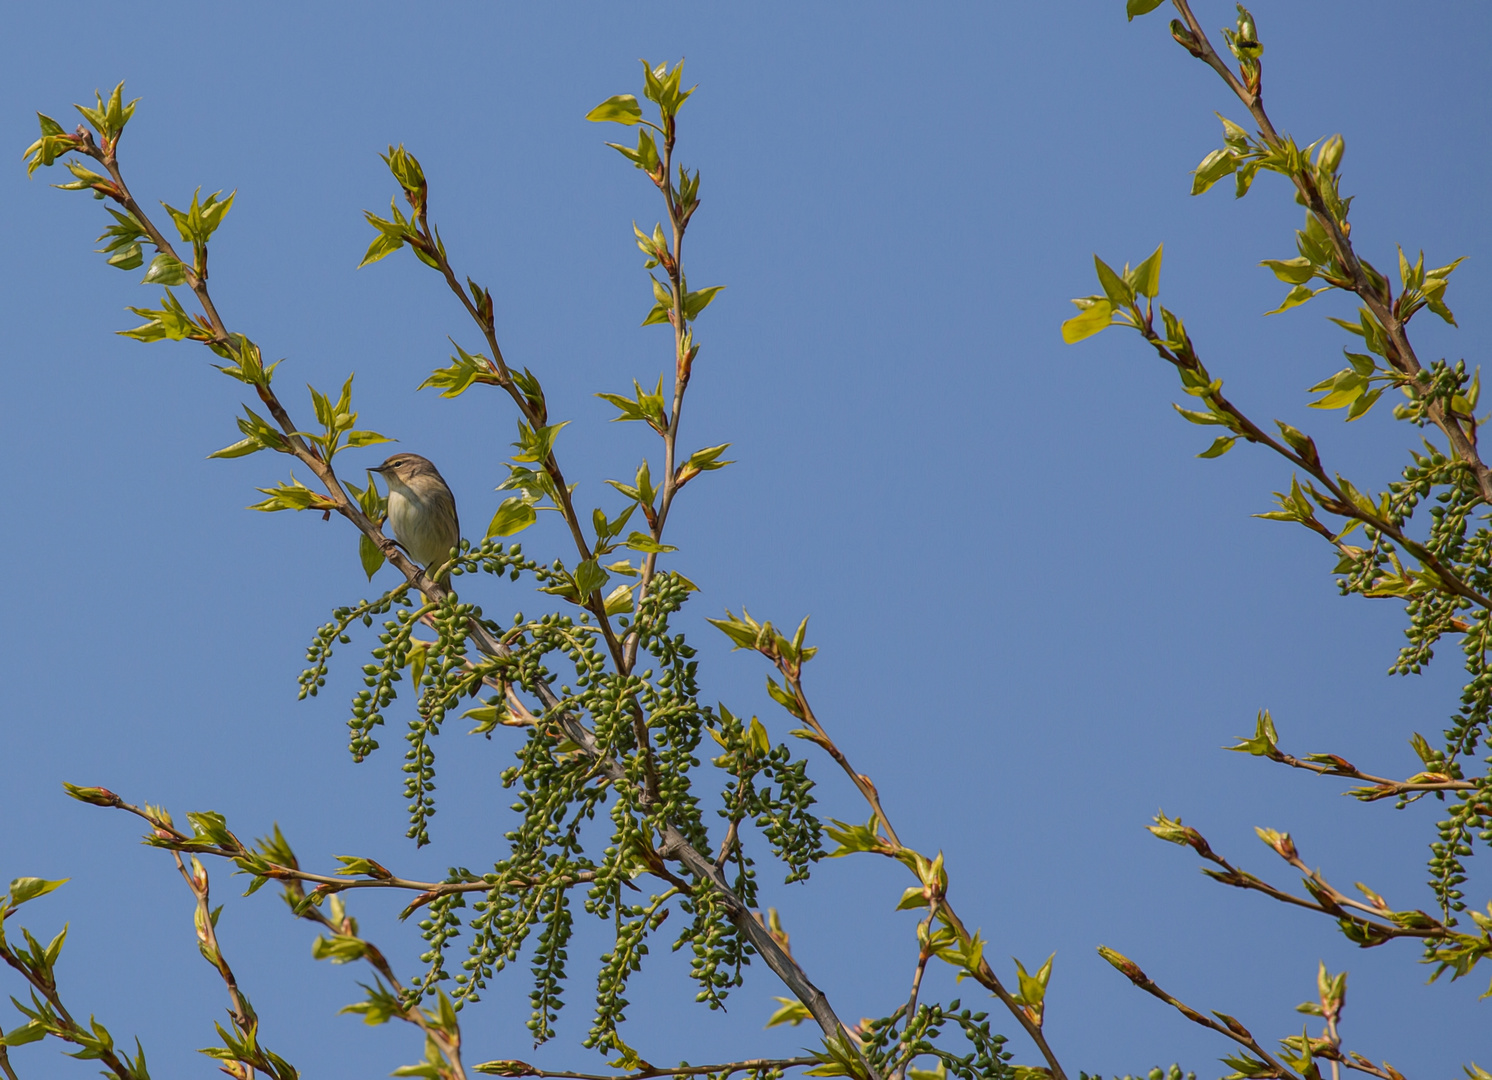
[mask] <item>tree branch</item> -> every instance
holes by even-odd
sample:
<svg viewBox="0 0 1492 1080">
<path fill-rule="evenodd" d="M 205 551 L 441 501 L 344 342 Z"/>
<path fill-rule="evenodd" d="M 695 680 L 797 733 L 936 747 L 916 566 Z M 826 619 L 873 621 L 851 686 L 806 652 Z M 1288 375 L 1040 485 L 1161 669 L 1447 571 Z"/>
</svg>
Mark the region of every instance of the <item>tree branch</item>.
<svg viewBox="0 0 1492 1080">
<path fill-rule="evenodd" d="M 725 1077 L 737 1072 L 750 1071 L 762 1072 L 817 1065 L 820 1059 L 812 1057 L 781 1059 L 752 1059 L 716 1065 L 660 1067 L 648 1065 L 633 1072 L 606 1074 L 543 1070 L 520 1060 L 496 1060 L 472 1066 L 475 1071 L 512 1078 L 534 1077 L 558 1080 L 649 1080 L 660 1077 L 717 1076 Z"/>
<path fill-rule="evenodd" d="M 1380 293 L 1356 255 L 1348 235 L 1349 228 L 1330 213 L 1310 171 L 1302 170 L 1291 178 L 1312 213 L 1326 231 L 1338 257 L 1351 276 L 1352 290 L 1384 327 L 1389 344 L 1387 360 L 1400 371 L 1413 377 L 1423 369 L 1406 334 L 1405 321 L 1399 317 L 1386 284 Z M 1271 148 L 1284 144 L 1264 109 L 1260 92 L 1250 92 L 1220 59 L 1191 10 L 1188 0 L 1171 0 L 1197 42 L 1199 58 L 1218 73 L 1251 114 Z M 1461 420 L 1440 401 L 1430 401 L 1425 412 L 1446 437 L 1455 453 L 1473 472 L 1484 501 L 1492 503 L 1492 471 L 1479 457 L 1474 433 L 1469 433 Z"/>
</svg>

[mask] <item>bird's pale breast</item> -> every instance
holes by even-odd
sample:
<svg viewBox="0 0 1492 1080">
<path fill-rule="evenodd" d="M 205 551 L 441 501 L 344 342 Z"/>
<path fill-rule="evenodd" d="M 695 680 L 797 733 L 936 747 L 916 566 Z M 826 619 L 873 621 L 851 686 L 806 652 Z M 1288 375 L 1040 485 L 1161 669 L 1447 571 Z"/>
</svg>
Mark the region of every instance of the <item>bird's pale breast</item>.
<svg viewBox="0 0 1492 1080">
<path fill-rule="evenodd" d="M 452 508 L 441 505 L 446 499 L 420 499 L 411 490 L 395 487 L 389 492 L 388 517 L 395 537 L 417 563 L 423 566 L 445 562 L 451 549 L 458 541 Z"/>
</svg>

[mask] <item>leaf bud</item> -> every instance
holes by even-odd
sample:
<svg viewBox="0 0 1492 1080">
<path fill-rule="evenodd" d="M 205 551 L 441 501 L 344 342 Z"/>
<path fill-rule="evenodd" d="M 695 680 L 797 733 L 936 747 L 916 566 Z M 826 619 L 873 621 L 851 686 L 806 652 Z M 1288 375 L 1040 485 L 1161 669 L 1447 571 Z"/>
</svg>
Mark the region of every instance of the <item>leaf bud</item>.
<svg viewBox="0 0 1492 1080">
<path fill-rule="evenodd" d="M 1170 25 L 1170 30 L 1173 37 L 1179 44 L 1195 57 L 1200 58 L 1204 55 L 1198 40 L 1184 24 L 1178 19 L 1172 19 Z"/>
<path fill-rule="evenodd" d="M 121 801 L 120 797 L 108 789 L 101 787 L 83 787 L 64 782 L 65 792 L 72 798 L 97 806 L 118 806 Z"/>
<path fill-rule="evenodd" d="M 1238 13 L 1236 47 L 1241 59 L 1256 59 L 1262 54 L 1263 46 L 1259 41 L 1256 24 L 1251 14 L 1242 4 L 1237 4 Z"/>
<path fill-rule="evenodd" d="M 1299 858 L 1298 852 L 1290 835 L 1273 829 L 1256 827 L 1256 833 L 1262 841 L 1283 858 L 1290 862 Z"/>
<path fill-rule="evenodd" d="M 1144 985 L 1151 982 L 1141 968 L 1131 960 L 1116 951 L 1101 945 L 1097 949 L 1103 958 L 1137 985 Z"/>
<path fill-rule="evenodd" d="M 1318 172 L 1326 174 L 1335 174 L 1340 164 L 1344 150 L 1344 140 L 1340 134 L 1332 136 L 1323 143 L 1318 152 L 1317 161 Z"/>
</svg>

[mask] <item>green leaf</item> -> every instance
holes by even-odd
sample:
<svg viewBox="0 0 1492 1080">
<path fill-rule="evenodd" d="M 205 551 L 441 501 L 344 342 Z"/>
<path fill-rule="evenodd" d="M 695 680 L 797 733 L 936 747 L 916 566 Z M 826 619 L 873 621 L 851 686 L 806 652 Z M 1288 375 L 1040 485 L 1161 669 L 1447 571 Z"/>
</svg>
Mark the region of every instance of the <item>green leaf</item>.
<svg viewBox="0 0 1492 1080">
<path fill-rule="evenodd" d="M 1229 451 L 1237 440 L 1237 436 L 1219 436 L 1208 449 L 1196 455 L 1200 458 L 1214 458 L 1221 457 Z"/>
<path fill-rule="evenodd" d="M 1118 309 L 1126 306 L 1134 300 L 1134 290 L 1126 281 L 1095 254 L 1094 261 L 1099 281 L 1112 307 Z"/>
<path fill-rule="evenodd" d="M 1277 752 L 1278 736 L 1269 710 L 1261 710 L 1258 714 L 1256 722 L 1256 731 L 1254 737 L 1247 739 L 1239 736 L 1237 744 L 1225 749 L 1248 753 L 1254 756 L 1270 756 Z"/>
<path fill-rule="evenodd" d="M 1229 149 L 1218 149 L 1209 153 L 1193 171 L 1194 177 L 1191 194 L 1196 195 L 1206 191 L 1224 176 L 1231 174 L 1237 166 L 1237 157 Z"/>
<path fill-rule="evenodd" d="M 1231 148 L 1238 150 L 1245 149 L 1249 141 L 1248 132 L 1241 126 L 1218 113 L 1214 113 L 1222 123 L 1224 130 L 1224 141 Z"/>
<path fill-rule="evenodd" d="M 235 362 L 224 365 L 212 365 L 225 374 L 242 382 L 260 387 L 270 386 L 274 371 L 281 361 L 277 361 L 265 369 L 261 350 L 243 334 L 231 333 L 227 344 L 214 341 L 205 327 L 193 328 L 189 322 L 190 336 L 207 344 L 214 353 Z"/>
<path fill-rule="evenodd" d="M 1290 260 L 1264 260 L 1259 264 L 1269 268 L 1279 280 L 1294 285 L 1301 285 L 1310 281 L 1315 272 L 1315 267 L 1308 258 L 1301 256 Z"/>
<path fill-rule="evenodd" d="M 651 537 L 638 531 L 632 531 L 622 546 L 637 551 L 649 554 L 656 554 L 674 552 L 679 550 L 675 547 L 657 542 Z"/>
<path fill-rule="evenodd" d="M 158 284 L 168 286 L 178 286 L 186 283 L 185 269 L 182 263 L 168 254 L 159 253 L 152 261 L 141 283 L 148 284 Z"/>
<path fill-rule="evenodd" d="M 726 286 L 713 286 L 689 292 L 685 294 L 683 305 L 685 320 L 694 321 L 698 316 L 712 301 L 719 292 L 723 291 Z"/>
<path fill-rule="evenodd" d="M 245 456 L 267 448 L 264 443 L 254 436 L 250 436 L 208 455 L 208 459 L 217 458 L 233 458 Z"/>
<path fill-rule="evenodd" d="M 620 415 L 613 418 L 613 422 L 628 421 L 641 421 L 648 424 L 661 434 L 666 430 L 668 423 L 664 402 L 662 376 L 660 376 L 656 391 L 650 393 L 642 389 L 640 383 L 634 380 L 635 398 L 628 398 L 622 395 L 609 393 L 599 393 L 595 395 L 618 408 Z"/>
<path fill-rule="evenodd" d="M 1019 960 L 1015 958 L 1019 987 L 1019 995 L 1016 999 L 1018 1003 L 1040 1009 L 1050 980 L 1055 953 L 1053 953 L 1034 975 L 1028 974 Z"/>
<path fill-rule="evenodd" d="M 313 941 L 312 956 L 315 960 L 328 959 L 334 964 L 342 964 L 363 959 L 368 953 L 368 943 L 356 937 L 339 934 L 335 936 L 320 936 Z"/>
<path fill-rule="evenodd" d="M 43 1039 L 47 1034 L 47 1027 L 41 1020 L 32 1020 L 26 1024 L 10 1030 L 0 1040 L 0 1045 L 8 1047 L 20 1046 Z"/>
<path fill-rule="evenodd" d="M 280 431 L 244 405 L 245 416 L 237 419 L 237 425 L 245 439 L 213 454 L 208 457 L 235 457 L 254 452 L 250 449 L 240 449 L 244 443 L 255 442 L 261 448 L 284 450 L 288 445 Z"/>
<path fill-rule="evenodd" d="M 497 383 L 489 359 L 482 354 L 469 354 L 461 346 L 456 345 L 458 355 L 452 357 L 452 367 L 435 369 L 416 389 L 430 387 L 441 388 L 443 397 L 456 398 L 477 382 Z"/>
<path fill-rule="evenodd" d="M 1129 278 L 1136 293 L 1152 299 L 1158 295 L 1163 249 L 1163 243 L 1130 273 Z"/>
<path fill-rule="evenodd" d="M 1162 4 L 1165 0 L 1127 0 L 1126 10 L 1127 21 L 1131 21 L 1136 17 L 1149 13 Z"/>
<path fill-rule="evenodd" d="M 695 452 L 676 470 L 676 483 L 681 486 L 701 472 L 717 470 L 735 462 L 728 460 L 719 460 L 720 455 L 732 444 L 722 444 L 717 446 L 702 449 Z"/>
<path fill-rule="evenodd" d="M 555 500 L 556 492 L 552 479 L 547 472 L 531 470 L 521 465 L 509 464 L 510 475 L 496 490 L 519 490 L 527 495 L 531 504 L 537 504 L 545 495 Z"/>
<path fill-rule="evenodd" d="M 1073 303 L 1083 309 L 1080 314 L 1063 322 L 1061 328 L 1062 340 L 1070 345 L 1100 332 L 1112 324 L 1113 305 L 1105 298 L 1073 299 Z"/>
<path fill-rule="evenodd" d="M 491 522 L 485 535 L 488 538 L 495 536 L 510 536 L 534 524 L 538 518 L 532 500 L 525 496 L 515 496 L 506 499 L 501 503 Z"/>
<path fill-rule="evenodd" d="M 1373 407 L 1384 392 L 1384 388 L 1379 387 L 1362 394 L 1351 404 L 1345 418 L 1349 422 L 1357 419 L 1364 415 Z"/>
<path fill-rule="evenodd" d="M 631 611 L 633 606 L 632 586 L 621 584 L 604 598 L 604 606 L 607 614 L 613 616 L 625 614 Z"/>
<path fill-rule="evenodd" d="M 347 442 L 350 447 L 360 447 L 395 441 L 376 432 L 364 430 L 356 430 L 347 433 Z"/>
<path fill-rule="evenodd" d="M 609 579 L 609 574 L 599 566 L 595 559 L 587 559 L 578 565 L 574 573 L 574 579 L 582 600 L 588 600 L 592 594 L 603 587 Z"/>
<path fill-rule="evenodd" d="M 361 564 L 370 582 L 376 572 L 385 562 L 385 556 L 382 550 L 365 534 L 361 534 L 359 541 L 359 555 Z"/>
<path fill-rule="evenodd" d="M 411 641 L 408 656 L 408 664 L 410 671 L 410 683 L 417 694 L 420 690 L 427 662 L 430 643 L 415 639 Z"/>
<path fill-rule="evenodd" d="M 878 821 L 874 816 L 865 825 L 852 825 L 832 818 L 825 829 L 831 839 L 840 846 L 827 857 L 834 858 L 860 852 L 886 850 L 885 845 L 877 833 Z"/>
<path fill-rule="evenodd" d="M 796 1026 L 807 1020 L 812 1019 L 812 1015 L 805 1005 L 795 999 L 776 997 L 775 1000 L 781 1003 L 781 1007 L 770 1017 L 765 1026 L 769 1028 L 785 1024 Z"/>
<path fill-rule="evenodd" d="M 1368 379 L 1349 368 L 1340 372 L 1325 384 L 1318 384 L 1314 389 L 1330 389 L 1324 398 L 1308 404 L 1313 408 L 1331 409 L 1340 408 L 1354 403 L 1366 392 L 1369 386 Z"/>
<path fill-rule="evenodd" d="M 1239 166 L 1235 175 L 1235 198 L 1242 198 L 1247 194 L 1255 177 L 1262 166 L 1261 161 L 1255 158 L 1243 161 Z"/>
<path fill-rule="evenodd" d="M 122 270 L 131 270 L 139 267 L 143 262 L 143 250 L 140 244 L 136 242 L 122 248 L 114 254 L 107 260 L 107 264 Z"/>
<path fill-rule="evenodd" d="M 634 95 L 613 95 L 587 113 L 585 119 L 594 122 L 612 122 L 631 127 L 641 122 L 642 116 L 640 107 Z"/>
<path fill-rule="evenodd" d="M 645 326 L 670 322 L 670 318 L 673 308 L 673 298 L 670 288 L 666 286 L 650 275 L 650 281 L 655 299 L 655 303 L 641 325 Z"/>
<path fill-rule="evenodd" d="M 1184 418 L 1192 423 L 1200 425 L 1224 425 L 1228 422 L 1224 418 L 1212 413 L 1185 409 L 1173 403 L 1173 408 Z"/>
<path fill-rule="evenodd" d="M 363 258 L 358 265 L 358 269 L 382 259 L 400 249 L 404 244 L 403 238 L 399 235 L 381 231 L 370 244 Z"/>
<path fill-rule="evenodd" d="M 163 203 L 164 207 L 172 218 L 183 241 L 195 244 L 206 243 L 234 202 L 236 191 L 223 200 L 219 200 L 220 192 L 212 193 L 205 202 L 200 201 L 200 187 L 194 194 L 188 210 L 182 211 Z"/>
<path fill-rule="evenodd" d="M 304 510 L 308 509 L 323 510 L 334 509 L 336 505 L 330 499 L 311 491 L 292 477 L 289 484 L 281 484 L 269 489 L 262 488 L 256 489 L 270 497 L 247 508 L 268 512 L 284 510 Z"/>
<path fill-rule="evenodd" d="M 1282 421 L 1276 420 L 1275 422 L 1287 444 L 1294 450 L 1308 460 L 1316 460 L 1318 456 L 1313 440 L 1298 429 L 1291 425 Z"/>
<path fill-rule="evenodd" d="M 553 425 L 531 428 L 520 420 L 519 425 L 519 440 L 512 445 L 520 451 L 512 457 L 515 461 L 522 462 L 545 463 L 551 455 L 554 441 L 559 431 L 570 422 L 564 421 Z"/>
<path fill-rule="evenodd" d="M 905 890 L 894 910 L 909 910 L 929 906 L 930 903 L 923 886 L 909 886 Z"/>
<path fill-rule="evenodd" d="M 76 178 L 74 182 L 52 185 L 61 190 L 86 190 L 110 184 L 107 178 L 90 170 L 75 160 L 69 159 L 63 163 L 71 174 Z"/>
<path fill-rule="evenodd" d="M 11 881 L 8 891 L 10 904 L 1 906 L 17 906 L 56 890 L 71 879 L 50 880 L 31 877 L 21 877 Z"/>
<path fill-rule="evenodd" d="M 1305 303 L 1320 293 L 1326 291 L 1330 286 L 1313 289 L 1306 285 L 1301 284 L 1292 288 L 1280 306 L 1265 313 L 1265 315 L 1270 315 L 1280 313 Z"/>
<path fill-rule="evenodd" d="M 125 104 L 122 99 L 123 81 L 115 87 L 107 104 L 103 100 L 102 96 L 96 92 L 96 101 L 97 107 L 92 109 L 79 105 L 74 106 L 100 134 L 108 138 L 116 138 L 132 116 L 139 98 Z"/>
<path fill-rule="evenodd" d="M 78 141 L 76 137 L 68 135 L 59 123 L 52 118 L 37 112 L 41 137 L 27 148 L 23 155 L 27 160 L 27 169 L 28 177 L 40 167 L 50 167 L 59 156 L 73 150 L 77 149 Z"/>
</svg>

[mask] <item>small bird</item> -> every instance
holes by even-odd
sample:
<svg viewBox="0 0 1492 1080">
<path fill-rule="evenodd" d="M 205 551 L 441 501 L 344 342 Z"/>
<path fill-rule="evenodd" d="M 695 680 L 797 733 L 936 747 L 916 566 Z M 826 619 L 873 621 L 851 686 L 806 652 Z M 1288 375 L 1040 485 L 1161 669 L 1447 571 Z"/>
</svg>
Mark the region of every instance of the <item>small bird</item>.
<svg viewBox="0 0 1492 1080">
<path fill-rule="evenodd" d="M 424 457 L 409 453 L 397 453 L 372 470 L 383 476 L 388 485 L 387 518 L 395 538 L 415 562 L 428 569 L 445 563 L 461 539 L 456 507 L 452 492 L 434 465 Z M 448 580 L 448 574 L 439 579 L 442 585 Z"/>
</svg>

